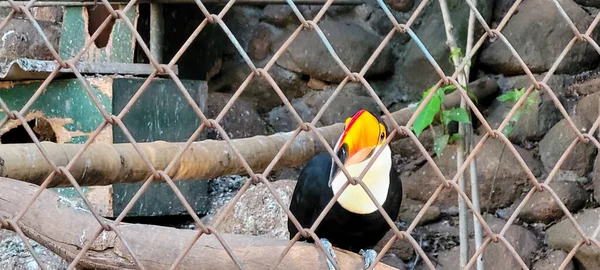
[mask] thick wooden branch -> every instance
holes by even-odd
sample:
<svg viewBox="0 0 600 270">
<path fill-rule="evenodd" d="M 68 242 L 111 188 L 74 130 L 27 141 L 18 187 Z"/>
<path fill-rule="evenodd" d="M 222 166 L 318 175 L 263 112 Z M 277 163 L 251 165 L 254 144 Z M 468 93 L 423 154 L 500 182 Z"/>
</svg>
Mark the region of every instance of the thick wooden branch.
<svg viewBox="0 0 600 270">
<path fill-rule="evenodd" d="M 108 185 L 118 183 L 131 183 L 143 181 L 151 175 L 146 165 L 130 143 L 115 144 L 93 143 L 70 170 L 81 186 Z M 175 180 L 209 179 L 225 175 L 246 173 L 240 161 L 225 141 L 206 140 L 193 143 L 169 172 L 170 177 Z M 0 146 L 0 176 L 33 183 L 39 185 L 53 170 L 34 144 L 10 144 Z M 269 136 L 258 136 L 250 138 L 235 139 L 231 142 L 237 148 L 254 172 L 263 172 L 276 155 L 293 134 L 291 133 L 279 133 Z M 278 162 L 276 168 L 300 166 L 317 154 L 325 150 L 315 134 L 311 132 L 301 132 Z M 182 147 L 184 143 L 157 142 L 139 143 L 142 150 L 148 157 L 153 166 L 159 170 L 164 170 Z M 84 145 L 78 144 L 59 144 L 44 142 L 43 146 L 56 166 L 65 166 Z M 469 85 L 477 99 L 481 101 L 497 93 L 497 83 L 491 79 L 482 79 Z M 333 145 L 343 130 L 343 124 L 340 123 L 318 129 L 331 146 Z M 412 106 L 393 113 L 394 119 L 401 125 L 406 124 L 414 112 Z M 444 103 L 447 108 L 457 107 L 460 102 L 460 95 L 456 91 L 446 97 Z M 66 177 L 57 176 L 49 187 L 64 186 L 71 186 Z M 383 119 L 389 123 L 388 119 Z"/>
<path fill-rule="evenodd" d="M 66 260 L 71 262 L 85 243 L 100 226 L 94 217 L 86 210 L 76 208 L 66 199 L 60 197 L 53 191 L 45 189 L 22 218 L 18 221 L 18 225 L 27 237 L 39 243 Z M 121 223 L 118 228 L 138 259 L 146 269 L 168 269 L 197 234 L 197 231 L 149 225 Z M 227 234 L 221 235 L 245 269 L 271 269 L 289 241 L 255 236 Z M 127 250 L 114 232 L 110 231 L 99 236 L 78 266 L 83 269 L 137 269 Z M 177 269 L 237 269 L 235 265 L 223 247 L 213 235 L 204 235 L 198 240 Z M 0 178 L 0 220 L 11 218 L 23 210 L 23 204 L 31 198 L 39 186 L 7 178 Z M 279 266 L 278 269 L 327 269 L 326 258 L 315 245 L 302 242 L 294 245 Z M 342 269 L 360 269 L 362 262 L 360 255 L 347 251 L 336 249 L 336 255 Z M 394 269 L 380 262 L 376 269 Z"/>
</svg>

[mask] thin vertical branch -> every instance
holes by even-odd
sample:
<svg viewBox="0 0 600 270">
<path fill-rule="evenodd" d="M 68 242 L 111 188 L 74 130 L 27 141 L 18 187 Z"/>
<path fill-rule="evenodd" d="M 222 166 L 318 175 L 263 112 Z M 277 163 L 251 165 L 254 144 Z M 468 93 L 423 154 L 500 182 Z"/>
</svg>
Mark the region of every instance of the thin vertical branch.
<svg viewBox="0 0 600 270">
<path fill-rule="evenodd" d="M 459 195 L 458 199 L 459 217 L 460 262 L 460 267 L 464 268 L 468 261 L 468 238 L 467 215 L 467 207 L 465 202 Z M 471 138 L 473 134 L 471 126 L 463 123 L 459 123 L 459 132 L 461 138 L 458 142 L 456 161 L 457 161 L 457 169 L 461 167 L 464 162 L 465 152 L 471 149 Z M 458 47 L 453 31 L 453 25 L 451 21 L 450 14 L 446 0 L 439 0 L 441 10 L 446 32 L 447 42 L 451 52 L 454 52 Z M 472 49 L 474 26 L 474 12 L 470 11 L 468 26 L 467 49 L 466 55 Z M 464 69 L 458 76 L 458 82 L 466 87 L 469 74 L 469 64 Z M 471 162 L 470 171 L 472 186 L 472 191 L 477 189 L 476 167 Z M 459 54 L 453 53 L 451 60 L 457 70 L 462 60 Z M 458 179 L 460 189 L 464 191 L 466 188 L 464 173 Z M 460 107 L 468 111 L 465 100 L 461 97 Z M 473 197 L 474 204 L 479 205 L 479 200 Z M 476 228 L 481 226 L 476 222 Z M 475 180 L 475 185 L 472 184 Z"/>
<path fill-rule="evenodd" d="M 478 190 L 477 164 L 475 159 L 473 159 L 470 164 L 470 171 L 471 193 L 472 200 L 475 213 L 473 213 L 473 220 L 475 244 L 475 249 L 478 250 L 482 245 L 483 237 L 481 225 L 476 217 L 476 213 L 480 215 L 480 198 Z M 468 23 L 468 31 L 465 55 L 469 55 L 472 49 L 474 40 L 475 18 L 475 13 L 471 8 Z M 467 155 L 470 154 L 474 147 L 473 130 L 472 124 L 466 126 L 465 124 L 467 137 L 466 140 L 468 152 Z M 476 262 L 477 270 L 484 270 L 482 255 L 479 255 Z M 470 69 L 470 65 L 466 65 L 464 69 L 465 77 L 469 80 Z M 474 8 L 477 8 L 477 0 L 471 0 Z"/>
</svg>

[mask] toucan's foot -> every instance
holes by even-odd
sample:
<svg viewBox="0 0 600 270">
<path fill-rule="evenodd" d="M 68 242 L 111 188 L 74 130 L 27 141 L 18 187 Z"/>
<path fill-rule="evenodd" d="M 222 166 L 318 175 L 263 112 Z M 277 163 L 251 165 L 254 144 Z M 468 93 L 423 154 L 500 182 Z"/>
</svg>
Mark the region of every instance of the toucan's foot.
<svg viewBox="0 0 600 270">
<path fill-rule="evenodd" d="M 335 261 L 337 265 L 337 259 L 335 253 L 331 244 L 326 238 L 321 238 L 320 241 L 323 245 L 327 251 L 332 257 Z M 331 260 L 327 259 L 329 270 L 335 270 L 334 266 L 333 265 L 330 261 Z"/>
<path fill-rule="evenodd" d="M 362 248 L 359 252 L 360 255 L 362 256 L 364 265 L 363 266 L 364 268 L 362 269 L 367 269 L 372 265 L 375 260 L 377 256 L 377 252 L 375 250 L 371 249 L 363 250 Z"/>
</svg>

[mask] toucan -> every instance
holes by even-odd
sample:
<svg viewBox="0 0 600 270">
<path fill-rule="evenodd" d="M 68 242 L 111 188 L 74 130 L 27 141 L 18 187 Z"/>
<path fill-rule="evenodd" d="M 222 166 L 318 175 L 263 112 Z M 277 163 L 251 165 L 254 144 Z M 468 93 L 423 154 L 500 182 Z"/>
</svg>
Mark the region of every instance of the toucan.
<svg viewBox="0 0 600 270">
<path fill-rule="evenodd" d="M 393 221 L 397 219 L 402 199 L 402 184 L 399 176 L 392 166 L 392 155 L 389 145 L 384 145 L 389 131 L 379 117 L 366 110 L 360 110 L 352 117 L 346 119 L 344 131 L 333 148 L 334 152 L 341 161 L 351 177 L 358 178 L 379 149 L 384 148 L 362 179 L 365 184 Z M 317 228 L 315 232 L 321 242 L 336 261 L 332 246 L 358 253 L 362 256 L 365 269 L 370 266 L 378 254 L 372 249 L 390 229 L 388 224 L 362 186 L 357 184 L 348 186 L 342 193 Z M 347 180 L 346 176 L 333 160 L 328 152 L 322 152 L 311 159 L 300 172 L 289 206 L 290 211 L 304 228 L 310 228 L 328 203 L 340 190 Z M 291 239 L 299 232 L 288 217 L 288 229 Z M 329 270 L 333 269 L 332 263 L 328 261 Z M 301 239 L 313 242 L 311 238 Z"/>
</svg>

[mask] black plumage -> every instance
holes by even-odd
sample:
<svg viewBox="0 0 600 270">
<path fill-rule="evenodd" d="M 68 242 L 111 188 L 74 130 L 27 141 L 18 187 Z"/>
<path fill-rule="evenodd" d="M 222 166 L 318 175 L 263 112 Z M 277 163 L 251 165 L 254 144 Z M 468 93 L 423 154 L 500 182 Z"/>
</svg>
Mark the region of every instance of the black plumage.
<svg viewBox="0 0 600 270">
<path fill-rule="evenodd" d="M 327 238 L 333 246 L 358 253 L 362 249 L 371 249 L 380 241 L 390 228 L 388 224 L 378 210 L 369 214 L 358 214 L 347 211 L 337 201 L 317 228 L 316 235 L 320 238 Z M 310 228 L 334 195 L 328 183 L 332 161 L 331 157 L 326 151 L 312 158 L 302 170 L 298 179 L 290 204 L 290 210 L 304 228 Z M 382 206 L 392 220 L 396 220 L 402 199 L 402 188 L 401 179 L 393 167 L 390 171 L 390 184 L 386 200 Z M 298 231 L 292 222 L 288 218 L 288 230 L 292 239 Z M 312 243 L 312 239 L 305 239 Z"/>
</svg>

